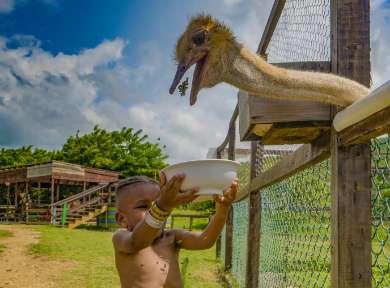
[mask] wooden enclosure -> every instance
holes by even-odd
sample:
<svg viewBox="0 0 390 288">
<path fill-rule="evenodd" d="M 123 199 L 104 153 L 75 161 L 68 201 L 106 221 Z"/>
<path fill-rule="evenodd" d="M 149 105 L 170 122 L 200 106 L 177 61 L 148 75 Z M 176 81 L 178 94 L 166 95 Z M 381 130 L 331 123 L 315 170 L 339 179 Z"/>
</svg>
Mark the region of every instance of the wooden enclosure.
<svg viewBox="0 0 390 288">
<path fill-rule="evenodd" d="M 382 280 L 373 281 L 372 265 L 379 265 L 372 261 L 372 223 L 371 198 L 373 162 L 370 141 L 376 137 L 390 132 L 390 115 L 388 107 L 337 133 L 331 126 L 333 118 L 339 110 L 335 107 L 316 103 L 281 101 L 252 96 L 240 91 L 238 97 L 238 103 L 230 121 L 228 133 L 222 144 L 218 147 L 217 152 L 229 147 L 229 159 L 234 159 L 236 121 L 239 121 L 239 133 L 241 141 L 251 141 L 250 183 L 239 193 L 237 201 L 248 203 L 245 275 L 245 287 L 310 287 L 308 286 L 294 286 L 287 278 L 294 274 L 304 273 L 306 267 L 299 267 L 299 262 L 294 262 L 299 273 L 285 272 L 286 279 L 273 278 L 272 273 L 265 271 L 261 262 L 264 257 L 263 252 L 269 253 L 261 240 L 267 236 L 260 233 L 264 225 L 262 196 L 268 188 L 279 183 L 285 183 L 287 192 L 292 182 L 282 182 L 330 158 L 330 179 L 329 183 L 330 191 L 330 207 L 308 209 L 308 214 L 326 210 L 330 217 L 324 220 L 329 221 L 330 228 L 329 237 L 330 241 L 329 258 L 330 272 L 326 268 L 316 267 L 330 274 L 327 284 L 310 283 L 311 287 L 344 287 L 348 288 L 369 287 L 386 287 L 386 274 Z M 357 81 L 370 87 L 370 8 L 369 1 L 331 0 L 329 11 L 330 25 L 330 61 L 277 63 L 277 65 L 302 70 L 308 70 L 334 73 Z M 232 209 L 227 222 L 223 239 L 217 243 L 217 258 L 222 253 L 225 273 L 236 273 L 232 267 L 235 234 L 234 215 L 236 209 Z M 257 52 L 267 59 L 269 44 L 288 0 L 276 0 L 273 7 Z M 304 144 L 293 152 L 283 157 L 270 168 L 261 167 L 265 154 L 264 145 L 300 143 Z M 289 1 L 295 3 L 295 10 L 304 7 L 306 3 L 312 12 L 312 1 Z M 388 168 L 380 168 L 381 177 L 388 177 Z M 260 275 L 267 278 L 268 286 L 261 286 Z M 287 264 L 294 255 L 287 253 L 283 262 Z M 390 246 L 390 241 L 382 240 L 382 245 Z M 288 241 L 292 241 L 286 232 L 283 237 Z M 314 272 L 309 272 L 302 278 L 312 276 Z M 277 219 L 282 222 L 288 218 Z M 387 163 L 386 157 L 381 163 Z M 386 239 L 390 237 L 388 229 Z M 272 245 L 279 246 L 275 241 Z M 219 159 L 222 153 L 217 153 Z M 307 193 L 304 189 L 300 193 Z"/>
</svg>

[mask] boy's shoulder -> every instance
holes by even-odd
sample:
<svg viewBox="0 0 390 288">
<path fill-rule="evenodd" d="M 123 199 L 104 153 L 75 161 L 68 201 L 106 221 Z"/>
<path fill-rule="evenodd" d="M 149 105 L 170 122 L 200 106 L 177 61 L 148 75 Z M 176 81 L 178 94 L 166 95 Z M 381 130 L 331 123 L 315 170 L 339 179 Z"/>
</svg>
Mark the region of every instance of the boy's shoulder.
<svg viewBox="0 0 390 288">
<path fill-rule="evenodd" d="M 115 246 L 118 242 L 118 240 L 125 238 L 123 237 L 128 237 L 130 236 L 132 232 L 124 228 L 119 228 L 113 233 L 112 237 L 112 241 L 114 245 Z"/>
</svg>

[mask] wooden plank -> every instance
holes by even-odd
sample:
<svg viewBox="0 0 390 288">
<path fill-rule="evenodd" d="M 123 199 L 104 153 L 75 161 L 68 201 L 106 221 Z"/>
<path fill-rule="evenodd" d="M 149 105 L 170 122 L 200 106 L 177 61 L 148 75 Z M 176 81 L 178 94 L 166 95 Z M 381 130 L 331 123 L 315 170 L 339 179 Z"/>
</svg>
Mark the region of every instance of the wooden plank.
<svg viewBox="0 0 390 288">
<path fill-rule="evenodd" d="M 371 287 L 371 240 L 370 236 L 371 226 L 371 203 L 370 194 L 371 190 L 370 171 L 371 160 L 370 147 L 367 143 L 345 147 L 341 146 L 336 133 L 333 129 L 331 137 L 332 173 L 331 193 L 332 197 L 331 216 L 332 243 L 331 256 L 331 286 L 335 288 L 362 288 Z M 369 87 L 370 83 L 370 17 L 369 0 L 331 0 L 331 30 L 332 72 L 357 81 Z"/>
<path fill-rule="evenodd" d="M 235 124 L 236 121 L 239 113 L 239 109 L 238 104 L 236 105 L 231 118 L 229 124 L 228 132 L 224 140 L 221 145 L 217 147 L 217 158 L 220 159 L 222 158 L 222 153 L 229 142 L 229 139 L 230 131 Z"/>
<path fill-rule="evenodd" d="M 239 124 L 240 138 L 242 141 L 257 140 L 261 139 L 257 136 L 264 137 L 270 129 L 272 127 L 276 128 L 275 124 L 280 126 L 280 123 L 284 123 L 288 124 L 293 123 L 301 123 L 299 128 L 310 127 L 312 127 L 314 123 L 326 123 L 327 126 L 330 126 L 330 105 L 322 103 L 309 101 L 304 101 L 275 99 L 250 95 L 241 91 L 238 96 L 239 114 Z M 302 134 L 306 131 L 299 129 L 300 133 Z M 310 130 L 306 134 L 311 135 Z"/>
<path fill-rule="evenodd" d="M 260 190 L 256 190 L 250 193 L 249 200 L 249 208 L 248 231 L 251 231 L 247 235 L 247 248 L 246 271 L 246 287 L 250 288 L 254 288 L 258 287 L 259 271 L 260 248 L 261 216 L 261 197 Z M 259 147 L 255 141 L 251 141 L 251 163 L 250 178 L 253 179 L 255 178 L 260 170 L 261 161 L 260 161 L 264 151 L 263 150 L 263 146 Z M 256 159 L 259 157 L 260 159 Z"/>
<path fill-rule="evenodd" d="M 366 144 L 356 145 L 348 147 L 338 147 L 336 142 L 332 150 L 332 242 L 332 287 L 371 287 L 371 244 L 370 231 L 371 227 L 370 192 L 371 187 L 370 170 L 370 146 Z"/>
<path fill-rule="evenodd" d="M 225 242 L 225 252 L 224 267 L 225 271 L 230 271 L 232 266 L 232 257 L 233 229 L 233 215 L 234 211 L 232 207 L 229 212 L 226 223 Z"/>
<path fill-rule="evenodd" d="M 266 51 L 268 47 L 268 45 L 271 40 L 272 36 L 274 32 L 285 5 L 286 0 L 275 0 L 269 17 L 263 33 L 262 36 L 257 52 L 259 54 L 262 56 L 266 56 Z"/>
<path fill-rule="evenodd" d="M 389 107 L 374 114 L 360 122 L 339 132 L 337 136 L 340 144 L 345 146 L 348 145 L 366 143 L 371 139 L 382 135 L 390 132 L 390 107 Z"/>
<path fill-rule="evenodd" d="M 310 143 L 325 133 L 330 131 L 330 121 L 310 121 L 308 122 L 301 122 L 279 123 L 274 123 L 272 126 L 260 140 L 263 145 L 295 144 Z"/>
<path fill-rule="evenodd" d="M 225 248 L 225 271 L 230 271 L 232 264 L 233 242 L 233 212 L 234 214 L 233 208 L 231 208 L 228 215 L 226 223 L 226 227 Z M 229 139 L 228 155 L 228 159 L 233 161 L 235 157 L 234 153 L 235 149 L 235 136 L 236 128 L 235 121 L 233 121 L 229 131 L 228 139 Z"/>
<path fill-rule="evenodd" d="M 246 197 L 251 192 L 260 189 L 262 189 L 286 178 L 304 169 L 322 161 L 329 157 L 330 152 L 329 141 L 329 134 L 325 134 L 310 144 L 306 144 L 299 148 L 294 152 L 284 157 L 283 159 L 270 169 L 265 171 L 253 179 L 246 189 L 237 197 L 236 202 Z"/>
<path fill-rule="evenodd" d="M 59 181 L 57 181 L 56 186 L 56 201 L 59 201 L 60 199 L 59 200 L 60 196 L 60 186 Z"/>
</svg>

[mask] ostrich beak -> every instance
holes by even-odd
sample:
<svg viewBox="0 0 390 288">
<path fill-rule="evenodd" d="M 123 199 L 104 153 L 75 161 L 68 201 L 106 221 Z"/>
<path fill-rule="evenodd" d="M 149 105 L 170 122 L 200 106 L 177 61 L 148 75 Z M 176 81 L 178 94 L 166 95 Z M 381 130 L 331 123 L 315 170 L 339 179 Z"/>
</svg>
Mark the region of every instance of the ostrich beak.
<svg viewBox="0 0 390 288">
<path fill-rule="evenodd" d="M 183 76 L 190 66 L 186 63 L 180 62 L 177 67 L 177 70 L 173 81 L 170 88 L 169 93 L 172 94 L 175 92 L 176 88 L 178 85 Z"/>
</svg>

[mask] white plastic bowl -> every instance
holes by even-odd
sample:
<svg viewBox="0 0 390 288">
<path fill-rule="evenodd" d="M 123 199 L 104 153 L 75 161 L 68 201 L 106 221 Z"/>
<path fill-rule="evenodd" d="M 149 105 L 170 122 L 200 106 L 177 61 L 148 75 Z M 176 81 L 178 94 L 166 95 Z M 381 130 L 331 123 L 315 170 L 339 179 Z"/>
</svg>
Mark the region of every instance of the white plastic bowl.
<svg viewBox="0 0 390 288">
<path fill-rule="evenodd" d="M 218 194 L 222 194 L 224 189 L 230 186 L 234 178 L 237 178 L 237 171 L 240 164 L 237 162 L 229 160 L 213 159 L 209 159 L 205 160 L 197 160 L 179 163 L 170 166 L 163 169 L 168 181 L 172 178 L 172 176 L 178 173 L 185 173 L 186 176 L 182 185 L 182 190 L 184 190 L 195 187 L 201 188 L 197 194 L 201 196 L 194 201 L 202 201 L 212 199 L 212 195 Z"/>
</svg>

